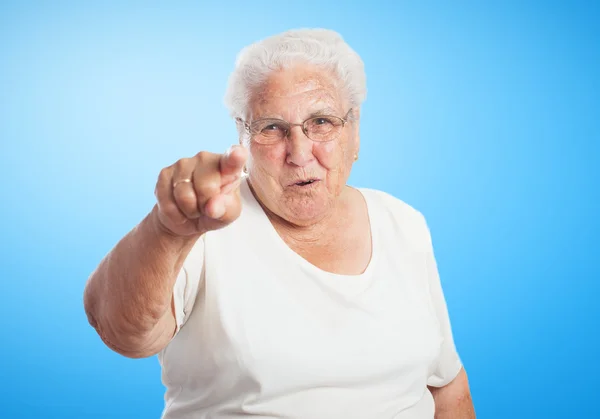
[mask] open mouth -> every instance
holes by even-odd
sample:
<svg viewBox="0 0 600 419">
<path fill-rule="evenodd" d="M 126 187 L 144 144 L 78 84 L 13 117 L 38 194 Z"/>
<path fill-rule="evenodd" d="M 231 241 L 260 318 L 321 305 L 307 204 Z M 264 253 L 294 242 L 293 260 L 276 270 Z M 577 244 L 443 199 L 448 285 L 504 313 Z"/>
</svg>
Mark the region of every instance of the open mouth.
<svg viewBox="0 0 600 419">
<path fill-rule="evenodd" d="M 296 186 L 302 186 L 300 187 L 311 185 L 317 182 L 319 180 L 317 179 L 307 179 L 309 180 L 300 181 L 293 184 Z"/>
</svg>

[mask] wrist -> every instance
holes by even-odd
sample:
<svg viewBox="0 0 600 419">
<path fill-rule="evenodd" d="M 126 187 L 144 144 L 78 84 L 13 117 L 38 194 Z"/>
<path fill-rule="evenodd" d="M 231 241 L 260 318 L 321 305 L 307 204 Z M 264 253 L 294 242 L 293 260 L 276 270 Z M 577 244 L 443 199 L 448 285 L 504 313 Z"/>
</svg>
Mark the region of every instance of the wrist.
<svg viewBox="0 0 600 419">
<path fill-rule="evenodd" d="M 163 224 L 160 219 L 158 205 L 155 205 L 149 214 L 146 220 L 153 236 L 161 243 L 165 246 L 174 249 L 181 250 L 191 247 L 205 232 L 198 232 L 191 235 L 187 235 L 185 236 L 174 233 Z"/>
</svg>

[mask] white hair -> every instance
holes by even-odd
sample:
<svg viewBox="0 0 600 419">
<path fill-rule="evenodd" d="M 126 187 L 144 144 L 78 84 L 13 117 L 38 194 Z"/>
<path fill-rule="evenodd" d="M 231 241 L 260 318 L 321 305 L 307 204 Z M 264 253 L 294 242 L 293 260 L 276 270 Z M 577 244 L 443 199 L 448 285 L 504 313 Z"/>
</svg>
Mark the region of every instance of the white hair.
<svg viewBox="0 0 600 419">
<path fill-rule="evenodd" d="M 332 71 L 340 85 L 343 94 L 349 101 L 349 107 L 359 107 L 366 98 L 366 78 L 363 62 L 359 56 L 344 40 L 341 35 L 331 30 L 321 29 L 295 29 L 262 40 L 245 47 L 240 53 L 237 58 L 234 70 L 230 76 L 224 101 L 232 117 L 237 118 L 245 118 L 253 90 L 261 85 L 273 71 L 286 68 L 298 63 L 313 65 Z"/>
</svg>

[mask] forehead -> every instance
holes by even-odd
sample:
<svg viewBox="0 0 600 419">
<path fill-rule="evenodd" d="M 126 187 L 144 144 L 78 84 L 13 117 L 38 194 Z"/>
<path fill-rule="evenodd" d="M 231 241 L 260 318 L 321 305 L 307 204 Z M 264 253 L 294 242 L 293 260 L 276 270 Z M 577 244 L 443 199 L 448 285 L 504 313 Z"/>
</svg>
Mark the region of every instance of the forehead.
<svg viewBox="0 0 600 419">
<path fill-rule="evenodd" d="M 300 117 L 306 114 L 324 109 L 341 110 L 342 99 L 333 74 L 325 70 L 307 66 L 296 66 L 291 68 L 274 72 L 268 78 L 255 92 L 250 103 L 250 113 L 256 117 L 267 116 L 290 118 Z"/>
</svg>

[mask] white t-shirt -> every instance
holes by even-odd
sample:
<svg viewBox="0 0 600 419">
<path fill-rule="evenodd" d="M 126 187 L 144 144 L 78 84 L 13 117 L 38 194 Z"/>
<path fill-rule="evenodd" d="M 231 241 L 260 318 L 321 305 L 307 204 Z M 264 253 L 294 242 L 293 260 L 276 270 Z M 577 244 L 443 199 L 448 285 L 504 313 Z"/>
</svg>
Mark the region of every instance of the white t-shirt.
<svg viewBox="0 0 600 419">
<path fill-rule="evenodd" d="M 360 189 L 367 203 L 371 225 L 373 246 L 372 258 L 365 273 L 355 276 L 336 275 L 321 270 L 291 250 L 277 233 L 244 180 L 241 187 L 243 207 L 241 216 L 226 228 L 204 234 L 189 254 L 174 289 L 178 331 L 167 347 L 159 354 L 163 382 L 166 387 L 164 419 L 230 419 L 243 417 L 301 419 L 433 419 L 434 403 L 427 386 L 443 386 L 452 381 L 462 367 L 456 351 L 427 226 L 421 214 L 400 200 L 380 191 Z"/>
</svg>

